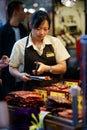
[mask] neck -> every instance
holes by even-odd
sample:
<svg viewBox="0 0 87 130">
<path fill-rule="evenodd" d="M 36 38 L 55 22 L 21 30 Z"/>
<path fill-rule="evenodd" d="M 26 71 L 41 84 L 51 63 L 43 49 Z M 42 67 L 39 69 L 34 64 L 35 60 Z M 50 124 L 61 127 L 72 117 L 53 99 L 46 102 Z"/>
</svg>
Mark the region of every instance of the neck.
<svg viewBox="0 0 87 130">
<path fill-rule="evenodd" d="M 13 26 L 18 26 L 19 24 L 19 22 L 13 18 L 13 19 L 10 20 L 10 25 Z"/>
<path fill-rule="evenodd" d="M 43 41 L 43 39 L 41 40 L 40 38 L 40 40 L 34 37 L 32 37 L 32 40 L 35 45 L 42 45 Z"/>
</svg>

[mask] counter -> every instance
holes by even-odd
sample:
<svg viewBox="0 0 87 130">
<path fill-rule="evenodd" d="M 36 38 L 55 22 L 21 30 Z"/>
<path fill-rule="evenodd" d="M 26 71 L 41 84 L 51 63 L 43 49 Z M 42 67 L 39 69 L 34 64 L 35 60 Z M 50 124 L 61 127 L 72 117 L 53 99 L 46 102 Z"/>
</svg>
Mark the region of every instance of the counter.
<svg viewBox="0 0 87 130">
<path fill-rule="evenodd" d="M 75 128 L 73 120 L 70 120 L 60 117 L 48 114 L 49 115 L 45 116 L 44 121 L 44 125 L 45 129 L 43 130 L 82 130 L 82 120 L 79 120 L 77 125 Z M 21 114 L 21 112 L 18 116 L 17 111 L 19 109 L 14 109 L 13 107 L 9 106 L 10 118 L 10 124 L 11 130 L 20 130 L 21 127 L 21 130 L 29 130 L 29 125 L 30 117 L 29 113 L 27 114 L 26 112 L 29 112 L 27 111 Z"/>
<path fill-rule="evenodd" d="M 51 115 L 47 115 L 44 120 L 45 130 L 82 130 L 82 120 L 79 120 L 79 121 L 76 127 L 73 125 L 73 121 L 71 120 L 66 119 L 59 117 L 58 117 Z"/>
</svg>

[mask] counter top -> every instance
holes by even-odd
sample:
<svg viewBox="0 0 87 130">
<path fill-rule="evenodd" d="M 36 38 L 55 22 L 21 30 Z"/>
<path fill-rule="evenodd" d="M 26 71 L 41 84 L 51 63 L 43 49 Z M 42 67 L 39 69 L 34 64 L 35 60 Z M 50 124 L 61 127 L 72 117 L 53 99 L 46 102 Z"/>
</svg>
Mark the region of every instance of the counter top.
<svg viewBox="0 0 87 130">
<path fill-rule="evenodd" d="M 45 126 L 45 130 L 55 130 L 53 129 L 58 130 L 58 129 L 61 130 L 82 130 L 82 120 L 79 120 L 77 126 L 74 126 L 74 124 L 73 120 L 69 120 L 64 118 L 51 115 L 47 115 L 45 118 L 44 122 Z"/>
</svg>

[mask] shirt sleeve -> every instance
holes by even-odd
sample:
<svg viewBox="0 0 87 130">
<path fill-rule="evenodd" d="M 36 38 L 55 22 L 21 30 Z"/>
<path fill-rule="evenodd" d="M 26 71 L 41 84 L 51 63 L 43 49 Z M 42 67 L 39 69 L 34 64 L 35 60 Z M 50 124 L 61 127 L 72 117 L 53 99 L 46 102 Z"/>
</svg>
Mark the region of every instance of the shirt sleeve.
<svg viewBox="0 0 87 130">
<path fill-rule="evenodd" d="M 69 53 L 63 44 L 64 43 L 60 43 L 62 42 L 57 38 L 54 38 L 53 42 L 53 46 L 54 50 L 57 63 L 68 59 L 69 57 L 70 59 L 70 54 Z"/>
<path fill-rule="evenodd" d="M 13 47 L 12 52 L 10 56 L 10 61 L 9 66 L 15 67 L 18 68 L 20 66 L 18 65 L 23 65 L 24 67 L 24 47 L 20 42 L 20 44 L 16 42 Z"/>
</svg>

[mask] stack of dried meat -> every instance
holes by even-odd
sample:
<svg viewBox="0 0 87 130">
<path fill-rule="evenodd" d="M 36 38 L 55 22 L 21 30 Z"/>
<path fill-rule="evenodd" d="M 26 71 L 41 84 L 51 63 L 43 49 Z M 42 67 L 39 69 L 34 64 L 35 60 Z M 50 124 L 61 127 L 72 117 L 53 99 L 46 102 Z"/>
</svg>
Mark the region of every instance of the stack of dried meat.
<svg viewBox="0 0 87 130">
<path fill-rule="evenodd" d="M 29 91 L 14 91 L 16 92 L 11 92 L 6 96 L 6 100 L 8 104 L 9 105 L 21 107 L 40 107 L 44 105 L 44 101 L 42 97 L 43 96 L 39 96 L 41 95 L 37 92 Z"/>
<path fill-rule="evenodd" d="M 52 86 L 44 87 L 45 90 L 50 91 L 55 91 L 58 92 L 56 91 L 60 92 L 63 91 L 61 92 L 65 92 L 69 93 L 69 87 L 66 85 L 59 82 L 56 83 L 51 85 Z"/>
<path fill-rule="evenodd" d="M 46 105 L 45 105 L 47 109 L 48 110 L 52 112 L 54 114 L 56 114 L 60 111 L 62 111 L 66 109 L 67 108 L 69 108 L 69 110 L 72 106 L 71 100 L 70 102 L 68 99 L 58 96 L 48 96 L 47 100 L 46 101 Z"/>
</svg>

